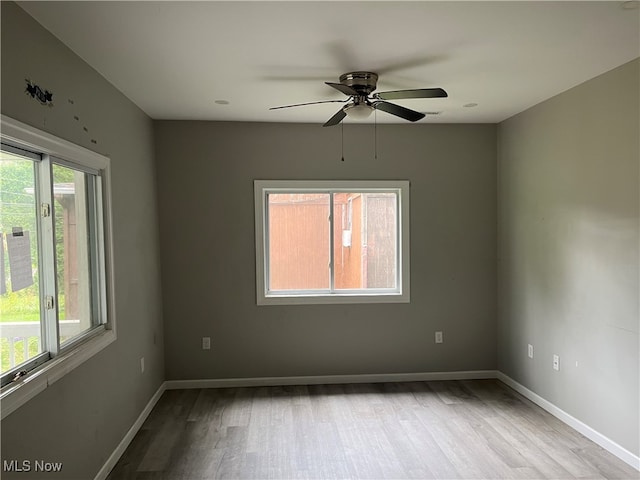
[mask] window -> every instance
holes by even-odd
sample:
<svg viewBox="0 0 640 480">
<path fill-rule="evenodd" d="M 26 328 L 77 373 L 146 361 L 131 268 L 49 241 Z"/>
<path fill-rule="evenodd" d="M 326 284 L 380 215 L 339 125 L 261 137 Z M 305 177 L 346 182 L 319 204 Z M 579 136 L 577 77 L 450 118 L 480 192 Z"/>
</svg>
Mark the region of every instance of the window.
<svg viewBox="0 0 640 480">
<path fill-rule="evenodd" d="M 256 233 L 256 257 L 257 303 L 261 305 L 271 304 L 409 302 L 409 181 L 278 181 L 256 180 L 254 184 Z"/>
<path fill-rule="evenodd" d="M 110 268 L 110 255 L 108 201 L 109 160 L 103 156 L 61 140 L 3 116 L 0 158 L 0 293 L 1 398 L 3 403 L 3 417 L 51 383 L 94 354 L 115 339 Z"/>
</svg>

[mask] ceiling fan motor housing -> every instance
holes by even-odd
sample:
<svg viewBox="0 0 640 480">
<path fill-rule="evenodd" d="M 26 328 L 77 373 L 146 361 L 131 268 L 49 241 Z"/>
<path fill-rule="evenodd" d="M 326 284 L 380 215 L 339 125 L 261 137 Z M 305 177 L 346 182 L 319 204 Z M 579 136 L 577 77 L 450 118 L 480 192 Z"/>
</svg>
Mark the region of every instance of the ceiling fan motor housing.
<svg viewBox="0 0 640 480">
<path fill-rule="evenodd" d="M 368 96 L 376 89 L 378 77 L 377 73 L 362 71 L 356 71 L 343 74 L 338 78 L 341 84 L 349 86 L 363 96 Z"/>
</svg>

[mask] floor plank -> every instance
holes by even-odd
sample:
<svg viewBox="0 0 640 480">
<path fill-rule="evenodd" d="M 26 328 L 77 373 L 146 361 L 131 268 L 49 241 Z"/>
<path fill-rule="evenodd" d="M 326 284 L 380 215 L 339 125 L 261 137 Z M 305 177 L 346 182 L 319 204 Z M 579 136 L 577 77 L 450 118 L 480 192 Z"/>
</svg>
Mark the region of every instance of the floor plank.
<svg viewBox="0 0 640 480">
<path fill-rule="evenodd" d="M 179 390 L 165 392 L 130 445 L 109 475 L 108 480 L 305 479 L 592 479 L 640 479 L 640 473 L 495 379 L 453 381 Z"/>
</svg>

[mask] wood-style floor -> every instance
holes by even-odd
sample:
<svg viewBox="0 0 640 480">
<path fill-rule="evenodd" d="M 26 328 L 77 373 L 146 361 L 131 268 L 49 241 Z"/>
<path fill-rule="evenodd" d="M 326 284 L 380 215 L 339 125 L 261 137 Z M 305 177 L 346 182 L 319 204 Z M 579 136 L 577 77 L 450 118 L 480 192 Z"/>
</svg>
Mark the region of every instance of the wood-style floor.
<svg viewBox="0 0 640 480">
<path fill-rule="evenodd" d="M 498 381 L 455 381 L 180 390 L 166 391 L 110 475 L 107 480 L 138 479 L 194 480 L 199 479 L 559 479 L 638 479 L 640 473 Z"/>
</svg>

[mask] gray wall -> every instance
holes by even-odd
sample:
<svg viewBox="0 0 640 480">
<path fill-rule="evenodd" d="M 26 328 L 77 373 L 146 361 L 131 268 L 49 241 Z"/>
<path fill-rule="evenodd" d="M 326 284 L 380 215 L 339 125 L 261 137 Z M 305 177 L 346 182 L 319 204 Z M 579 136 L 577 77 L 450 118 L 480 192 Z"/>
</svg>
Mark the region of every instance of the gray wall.
<svg viewBox="0 0 640 480">
<path fill-rule="evenodd" d="M 65 462 L 63 472 L 55 478 L 87 480 L 97 473 L 164 379 L 157 215 L 153 157 L 153 124 L 147 116 L 13 3 L 2 2 L 1 23 L 2 113 L 70 141 L 111 157 L 117 328 L 118 340 L 2 421 L 2 459 L 34 460 L 40 459 Z M 53 92 L 54 107 L 50 108 L 41 105 L 24 93 L 26 78 Z M 146 373 L 140 374 L 139 359 L 146 358 Z M 13 478 L 9 473 L 3 473 L 2 478 Z M 14 478 L 25 478 L 19 472 Z M 40 478 L 32 472 L 30 478 Z"/>
<path fill-rule="evenodd" d="M 378 125 L 378 159 L 374 158 L 374 125 L 346 125 L 344 129 L 344 163 L 341 159 L 341 129 L 310 125 L 160 121 L 155 123 L 164 297 L 166 370 L 167 379 L 212 379 L 246 377 L 422 372 L 491 369 L 496 368 L 496 249 L 496 127 L 492 125 Z M 256 306 L 253 179 L 409 179 L 411 184 L 411 304 L 294 306 Z M 212 337 L 212 351 L 200 350 L 202 335 Z M 435 345 L 433 340 L 436 329 L 444 331 L 445 344 Z"/>
<path fill-rule="evenodd" d="M 522 384 L 637 455 L 639 451 L 639 239 L 639 64 L 636 60 L 570 90 L 500 124 L 498 145 L 499 343 L 499 369 Z M 552 354 L 560 355 L 560 371 L 552 370 Z M 535 345 L 534 360 L 527 358 L 527 343 Z"/>
</svg>

